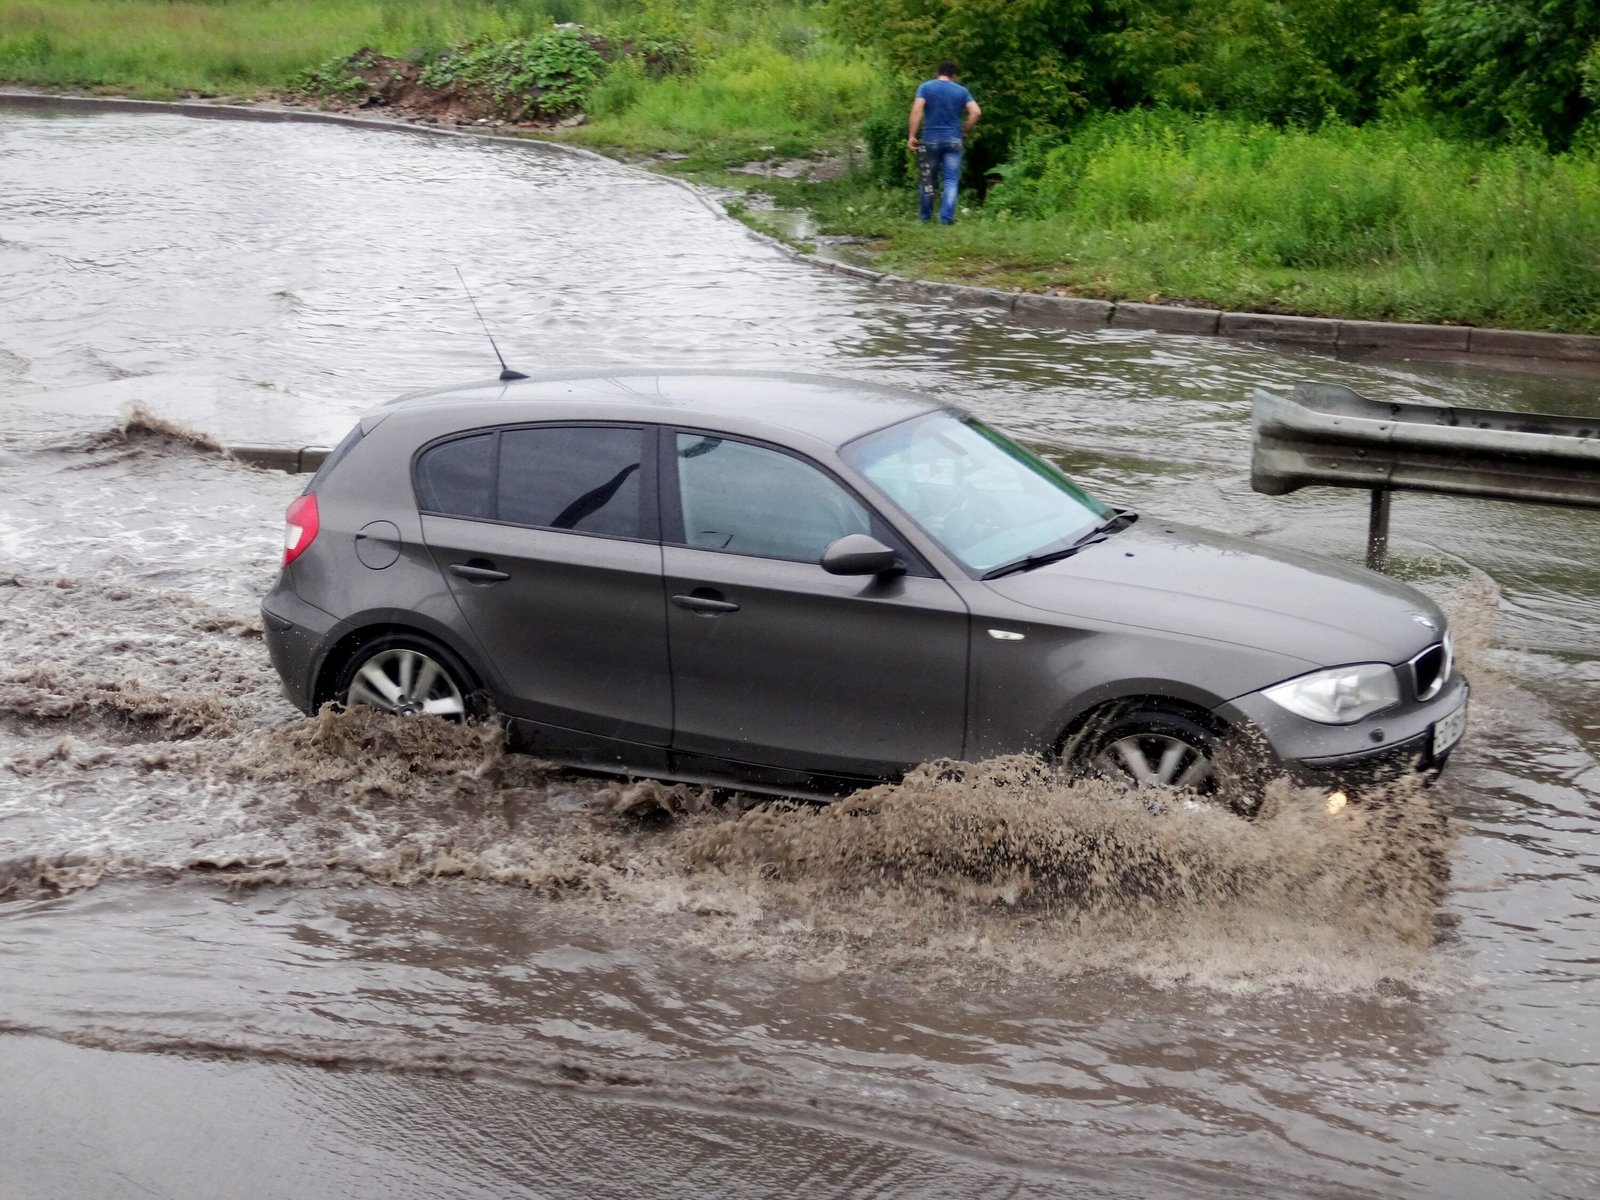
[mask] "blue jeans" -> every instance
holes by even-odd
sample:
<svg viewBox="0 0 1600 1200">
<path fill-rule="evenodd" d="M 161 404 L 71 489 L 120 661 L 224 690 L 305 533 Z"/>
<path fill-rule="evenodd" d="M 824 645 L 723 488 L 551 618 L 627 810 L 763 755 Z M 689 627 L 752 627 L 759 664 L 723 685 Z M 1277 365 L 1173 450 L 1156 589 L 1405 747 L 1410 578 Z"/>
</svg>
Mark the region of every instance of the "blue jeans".
<svg viewBox="0 0 1600 1200">
<path fill-rule="evenodd" d="M 953 224 L 963 149 L 962 139 L 923 140 L 920 144 L 917 153 L 920 194 L 920 219 L 927 222 L 931 217 L 935 197 L 934 176 L 936 168 L 940 175 L 941 191 L 939 211 L 939 219 L 942 224 Z"/>
</svg>

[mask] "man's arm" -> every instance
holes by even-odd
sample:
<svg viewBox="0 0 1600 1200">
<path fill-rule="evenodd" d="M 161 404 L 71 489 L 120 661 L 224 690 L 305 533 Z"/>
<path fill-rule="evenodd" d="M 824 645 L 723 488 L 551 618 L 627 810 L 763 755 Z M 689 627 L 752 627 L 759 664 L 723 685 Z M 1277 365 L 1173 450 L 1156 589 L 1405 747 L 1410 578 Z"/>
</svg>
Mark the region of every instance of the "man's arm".
<svg viewBox="0 0 1600 1200">
<path fill-rule="evenodd" d="M 963 131 L 964 136 L 969 133 L 978 122 L 982 114 L 982 110 L 975 100 L 969 99 L 965 106 L 965 119 Z"/>
<path fill-rule="evenodd" d="M 909 113 L 907 147 L 913 150 L 917 150 L 917 133 L 922 121 L 926 102 L 923 97 L 918 96 L 913 102 Z"/>
</svg>

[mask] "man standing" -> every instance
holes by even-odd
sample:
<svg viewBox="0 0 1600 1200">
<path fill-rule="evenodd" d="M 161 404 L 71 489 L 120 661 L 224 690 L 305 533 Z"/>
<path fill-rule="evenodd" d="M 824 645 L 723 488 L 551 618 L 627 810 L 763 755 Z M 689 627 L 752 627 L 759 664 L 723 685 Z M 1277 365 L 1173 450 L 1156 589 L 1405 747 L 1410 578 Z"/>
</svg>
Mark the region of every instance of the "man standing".
<svg viewBox="0 0 1600 1200">
<path fill-rule="evenodd" d="M 925 222 L 931 218 L 935 194 L 934 177 L 936 168 L 941 177 L 940 223 L 953 224 L 965 133 L 971 132 L 981 115 L 981 109 L 966 88 L 954 81 L 957 66 L 948 59 L 937 64 L 936 78 L 920 84 L 910 110 L 907 146 L 917 154 L 920 191 L 920 219 Z M 918 140 L 919 125 L 924 133 Z"/>
</svg>

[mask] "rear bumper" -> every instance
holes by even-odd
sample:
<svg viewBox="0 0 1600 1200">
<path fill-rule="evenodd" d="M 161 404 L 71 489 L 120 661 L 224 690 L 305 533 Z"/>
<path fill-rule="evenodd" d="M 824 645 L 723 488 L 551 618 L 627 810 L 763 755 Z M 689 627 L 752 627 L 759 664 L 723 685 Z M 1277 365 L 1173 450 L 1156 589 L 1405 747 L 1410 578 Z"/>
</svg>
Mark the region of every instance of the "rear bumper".
<svg viewBox="0 0 1600 1200">
<path fill-rule="evenodd" d="M 316 673 L 321 659 L 321 649 L 336 622 L 330 615 L 300 599 L 291 586 L 280 576 L 279 581 L 263 600 L 261 607 L 265 640 L 272 665 L 281 679 L 283 694 L 300 711 L 309 715 L 314 714 Z"/>
</svg>

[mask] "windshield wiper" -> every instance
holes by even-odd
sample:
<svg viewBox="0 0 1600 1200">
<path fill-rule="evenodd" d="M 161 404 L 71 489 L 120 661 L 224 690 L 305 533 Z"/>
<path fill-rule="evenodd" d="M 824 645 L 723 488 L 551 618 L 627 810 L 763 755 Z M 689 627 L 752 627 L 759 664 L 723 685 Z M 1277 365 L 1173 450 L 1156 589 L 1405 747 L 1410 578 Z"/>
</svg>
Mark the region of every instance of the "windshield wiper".
<svg viewBox="0 0 1600 1200">
<path fill-rule="evenodd" d="M 1086 532 L 1069 545 L 1052 550 L 1032 553 L 1014 561 L 996 566 L 979 577 L 984 580 L 990 580 L 1032 569 L 1068 558 L 1087 547 L 1104 541 L 1113 533 L 1128 527 L 1138 519 L 1138 513 L 1127 509 L 1113 509 L 1110 516 Z"/>
</svg>

